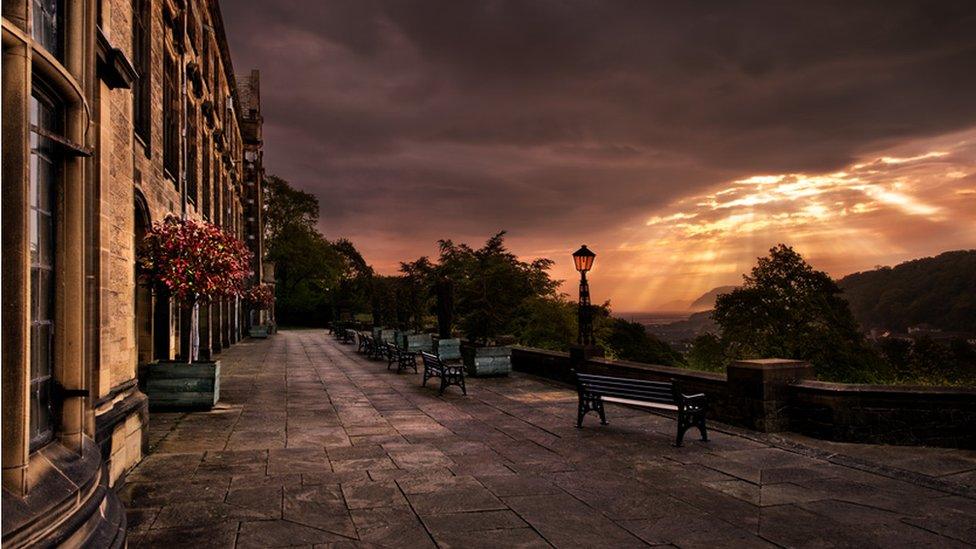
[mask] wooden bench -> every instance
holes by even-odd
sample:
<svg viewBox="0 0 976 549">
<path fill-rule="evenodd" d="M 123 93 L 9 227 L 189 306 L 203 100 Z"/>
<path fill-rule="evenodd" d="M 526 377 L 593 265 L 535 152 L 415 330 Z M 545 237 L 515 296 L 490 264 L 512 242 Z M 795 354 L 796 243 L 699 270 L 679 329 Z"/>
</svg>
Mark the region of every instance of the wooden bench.
<svg viewBox="0 0 976 549">
<path fill-rule="evenodd" d="M 416 353 L 405 350 L 398 347 L 392 343 L 386 343 L 386 351 L 388 362 L 388 370 L 392 367 L 394 363 L 397 364 L 397 371 L 398 375 L 402 371 L 408 368 L 412 368 L 415 374 L 417 371 Z"/>
<path fill-rule="evenodd" d="M 445 390 L 448 386 L 455 385 L 461 388 L 463 394 L 466 395 L 466 389 L 464 377 L 464 368 L 462 364 L 458 363 L 448 363 L 443 361 L 437 356 L 422 350 L 421 354 L 424 365 L 423 380 L 422 386 L 426 386 L 427 381 L 431 378 L 436 377 L 440 378 L 440 387 L 439 394 L 443 394 Z"/>
<path fill-rule="evenodd" d="M 366 344 L 367 342 L 365 334 L 361 332 L 357 332 L 356 337 L 357 335 L 357 340 L 358 344 L 357 348 L 357 352 L 362 353 L 366 353 Z"/>
<path fill-rule="evenodd" d="M 370 335 L 362 335 L 363 343 L 363 351 L 366 356 L 372 359 L 380 357 L 383 351 L 375 338 Z"/>
<path fill-rule="evenodd" d="M 355 331 L 349 328 L 342 330 L 340 337 L 341 343 L 351 343 L 355 341 Z"/>
<path fill-rule="evenodd" d="M 591 411 L 595 411 L 599 414 L 602 424 L 607 424 L 603 403 L 605 401 L 637 406 L 673 410 L 678 412 L 678 420 L 675 446 L 681 447 L 685 433 L 690 427 L 697 427 L 703 441 L 708 441 L 705 420 L 707 409 L 707 399 L 705 394 L 683 394 L 673 381 L 649 381 L 577 372 L 576 377 L 579 402 L 578 407 L 577 427 L 581 429 L 584 416 Z"/>
</svg>

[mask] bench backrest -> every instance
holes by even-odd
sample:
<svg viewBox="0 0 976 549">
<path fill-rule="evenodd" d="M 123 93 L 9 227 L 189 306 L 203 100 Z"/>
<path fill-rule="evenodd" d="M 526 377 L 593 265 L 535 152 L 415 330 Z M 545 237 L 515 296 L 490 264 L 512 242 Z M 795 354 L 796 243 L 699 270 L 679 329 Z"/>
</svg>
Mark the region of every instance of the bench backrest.
<svg viewBox="0 0 976 549">
<path fill-rule="evenodd" d="M 593 394 L 610 397 L 614 397 L 647 402 L 669 404 L 676 403 L 674 383 L 669 381 L 650 381 L 593 374 L 580 373 L 576 373 L 578 389 Z"/>
<path fill-rule="evenodd" d="M 439 357 L 425 351 L 421 352 L 422 357 L 425 367 L 428 366 L 435 368 L 440 368 L 443 364 Z"/>
</svg>

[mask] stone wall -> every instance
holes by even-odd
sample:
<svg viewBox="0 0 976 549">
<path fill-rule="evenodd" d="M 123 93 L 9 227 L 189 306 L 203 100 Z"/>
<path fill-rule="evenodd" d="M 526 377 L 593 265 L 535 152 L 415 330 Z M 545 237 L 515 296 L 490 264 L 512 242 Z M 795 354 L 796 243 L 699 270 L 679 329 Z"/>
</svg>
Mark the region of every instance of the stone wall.
<svg viewBox="0 0 976 549">
<path fill-rule="evenodd" d="M 842 384 L 808 380 L 793 385 L 790 407 L 791 430 L 819 438 L 840 441 L 941 446 L 947 447 L 976 448 L 976 388 L 914 387 Z"/>
<path fill-rule="evenodd" d="M 976 448 L 976 389 L 855 385 L 813 381 L 814 371 L 806 362 L 780 359 L 739 361 L 729 367 L 726 374 L 709 373 L 665 366 L 592 358 L 579 366 L 587 372 L 650 380 L 674 380 L 685 393 L 706 393 L 710 404 L 709 417 L 714 420 L 763 432 L 792 431 L 828 440 L 871 443 Z M 570 384 L 574 383 L 570 354 L 523 347 L 513 347 L 512 369 Z"/>
</svg>

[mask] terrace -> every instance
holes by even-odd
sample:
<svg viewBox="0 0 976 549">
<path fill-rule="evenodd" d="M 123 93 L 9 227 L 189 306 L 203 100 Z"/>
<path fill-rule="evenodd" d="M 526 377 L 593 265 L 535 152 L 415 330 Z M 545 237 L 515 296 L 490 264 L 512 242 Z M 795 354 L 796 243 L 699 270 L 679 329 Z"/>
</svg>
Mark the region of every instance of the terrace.
<svg viewBox="0 0 976 549">
<path fill-rule="evenodd" d="M 683 448 L 673 448 L 674 418 L 609 404 L 607 427 L 590 417 L 584 430 L 574 428 L 577 397 L 572 387 L 518 372 L 504 378 L 469 378 L 466 398 L 453 388 L 440 397 L 432 387 L 421 388 L 419 375 L 387 372 L 385 363 L 370 361 L 318 330 L 284 331 L 269 339 L 246 341 L 222 354 L 221 403 L 210 412 L 151 415 L 150 454 L 128 476 L 120 494 L 128 509 L 129 545 L 215 547 L 367 545 L 407 547 L 567 547 L 673 545 L 683 547 L 739 546 L 912 545 L 951 547 L 976 543 L 976 452 L 960 450 L 829 443 L 792 435 L 767 435 L 713 423 L 707 444 L 690 435 Z"/>
</svg>

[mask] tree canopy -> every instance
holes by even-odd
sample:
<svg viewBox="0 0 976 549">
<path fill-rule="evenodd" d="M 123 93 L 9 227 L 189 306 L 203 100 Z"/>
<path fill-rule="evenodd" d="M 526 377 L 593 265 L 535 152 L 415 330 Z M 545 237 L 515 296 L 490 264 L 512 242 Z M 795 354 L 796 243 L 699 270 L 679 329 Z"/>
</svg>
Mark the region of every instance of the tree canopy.
<svg viewBox="0 0 976 549">
<path fill-rule="evenodd" d="M 720 328 L 722 341 L 729 358 L 789 358 L 811 361 L 821 378 L 854 381 L 876 381 L 883 364 L 867 345 L 847 302 L 841 296 L 841 288 L 825 273 L 814 269 L 791 247 L 781 244 L 770 249 L 769 257 L 760 258 L 750 274 L 744 276 L 743 286 L 717 298 L 713 316 Z"/>
<path fill-rule="evenodd" d="M 333 319 L 342 311 L 352 313 L 367 308 L 370 282 L 372 270 L 350 241 L 343 239 L 329 241 L 318 231 L 319 207 L 317 198 L 310 194 L 294 188 L 283 179 L 269 174 L 264 189 L 266 259 L 275 263 L 277 303 L 277 316 L 281 324 L 318 325 Z"/>
<path fill-rule="evenodd" d="M 885 267 L 846 276 L 838 282 L 856 317 L 866 330 L 874 328 L 903 332 L 911 326 L 925 324 L 942 330 L 976 333 L 976 250 L 961 250 L 943 253 L 935 257 L 917 259 L 891 267 Z"/>
</svg>

